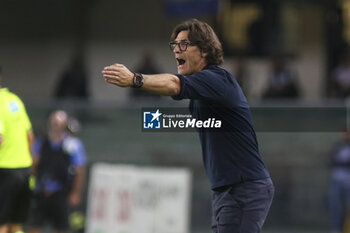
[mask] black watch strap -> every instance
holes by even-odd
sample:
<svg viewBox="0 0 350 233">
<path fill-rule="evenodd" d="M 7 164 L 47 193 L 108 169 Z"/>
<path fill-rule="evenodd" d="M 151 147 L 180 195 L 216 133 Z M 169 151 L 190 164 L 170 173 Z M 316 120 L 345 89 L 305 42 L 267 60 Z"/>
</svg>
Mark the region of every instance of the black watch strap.
<svg viewBox="0 0 350 233">
<path fill-rule="evenodd" d="M 134 73 L 133 84 L 133 86 L 131 87 L 137 88 L 141 88 L 144 82 L 144 79 L 142 74 L 140 73 Z"/>
</svg>

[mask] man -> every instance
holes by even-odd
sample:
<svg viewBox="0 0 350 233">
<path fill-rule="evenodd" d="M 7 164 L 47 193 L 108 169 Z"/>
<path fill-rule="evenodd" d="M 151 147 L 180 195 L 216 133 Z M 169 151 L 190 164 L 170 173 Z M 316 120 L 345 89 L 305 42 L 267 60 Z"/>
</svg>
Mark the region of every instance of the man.
<svg viewBox="0 0 350 233">
<path fill-rule="evenodd" d="M 55 90 L 55 96 L 53 96 L 59 100 L 70 99 L 82 99 L 80 100 L 88 99 L 89 95 L 88 90 L 88 80 L 85 69 L 83 56 L 77 54 L 72 60 L 69 66 L 62 74 L 62 75 L 58 81 L 57 86 Z"/>
<path fill-rule="evenodd" d="M 63 111 L 59 110 L 54 112 L 50 115 L 49 122 L 49 129 L 48 136 L 41 139 L 36 140 L 33 147 L 33 157 L 34 161 L 33 168 L 36 178 L 36 185 L 34 191 L 34 198 L 29 221 L 29 232 L 34 233 L 40 232 L 40 229 L 47 221 L 51 223 L 55 232 L 63 232 L 67 231 L 69 227 L 68 220 L 68 215 L 69 207 L 74 207 L 79 204 L 81 197 L 81 193 L 85 171 L 85 162 L 86 158 L 84 148 L 80 140 L 68 134 L 66 130 L 67 129 L 68 115 Z"/>
<path fill-rule="evenodd" d="M 1 86 L 1 73 L 0 76 L 0 203 L 0 233 L 13 233 L 22 231 L 22 225 L 26 220 L 30 199 L 29 179 L 30 173 L 30 168 L 32 161 L 30 150 L 34 140 L 34 136 L 31 123 L 29 119 L 24 105 L 20 98 L 7 89 Z"/>
<path fill-rule="evenodd" d="M 177 63 L 178 74 L 164 74 L 150 75 L 134 74 L 123 65 L 115 64 L 104 68 L 102 73 L 107 82 L 122 87 L 135 87 L 161 95 L 172 96 L 175 100 L 190 99 L 190 110 L 194 118 L 204 120 L 210 117 L 223 120 L 225 127 L 216 133 L 209 130 L 198 129 L 203 153 L 203 159 L 206 172 L 210 180 L 213 193 L 212 208 L 213 212 L 212 229 L 213 233 L 234 233 L 238 232 L 251 233 L 260 232 L 273 198 L 273 185 L 268 172 L 260 156 L 248 104 L 237 82 L 231 74 L 217 65 L 223 63 L 223 54 L 221 45 L 215 33 L 209 25 L 196 19 L 192 19 L 177 26 L 174 30 L 171 37 L 170 48 L 174 52 Z"/>
</svg>

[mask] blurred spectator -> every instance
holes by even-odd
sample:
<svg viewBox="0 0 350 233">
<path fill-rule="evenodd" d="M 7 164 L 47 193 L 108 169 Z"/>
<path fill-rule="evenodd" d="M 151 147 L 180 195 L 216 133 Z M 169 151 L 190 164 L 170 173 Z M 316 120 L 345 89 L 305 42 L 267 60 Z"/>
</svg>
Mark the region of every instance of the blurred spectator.
<svg viewBox="0 0 350 233">
<path fill-rule="evenodd" d="M 299 96 L 299 92 L 294 75 L 290 70 L 286 68 L 284 60 L 280 55 L 276 55 L 271 57 L 271 65 L 272 71 L 268 78 L 268 86 L 263 94 L 263 98 L 294 98 Z"/>
<path fill-rule="evenodd" d="M 340 64 L 336 67 L 332 73 L 331 80 L 331 97 L 344 98 L 349 96 L 350 92 L 350 55 L 348 54 L 347 54 L 341 58 Z"/>
<path fill-rule="evenodd" d="M 81 56 L 76 56 L 70 65 L 67 70 L 65 70 L 59 80 L 55 90 L 55 97 L 59 99 L 72 98 L 85 99 L 89 97 L 88 90 L 88 82 L 86 74 L 83 60 Z"/>
<path fill-rule="evenodd" d="M 345 218 L 346 216 L 350 216 L 350 132 L 347 131 L 343 133 L 342 138 L 339 142 L 335 144 L 331 151 L 331 174 L 329 196 L 330 211 L 331 219 L 331 223 L 332 233 L 339 233 L 344 232 L 343 230 Z"/>
<path fill-rule="evenodd" d="M 155 55 L 150 52 L 147 52 L 147 51 L 142 54 L 141 59 L 138 65 L 136 66 L 135 71 L 136 73 L 149 74 L 157 74 L 161 72 L 158 68 L 155 61 L 154 56 Z M 141 90 L 131 89 L 131 96 L 136 99 L 141 98 L 151 98 L 155 99 L 160 97 L 159 95 L 155 95 L 151 93 Z"/>
<path fill-rule="evenodd" d="M 248 70 L 246 64 L 246 60 L 244 56 L 243 55 L 239 55 L 241 56 L 238 56 L 236 62 L 234 66 L 234 75 L 238 83 L 246 96 L 248 95 L 248 89 L 249 81 Z"/>
<path fill-rule="evenodd" d="M 265 40 L 267 31 L 265 25 L 266 25 L 266 21 L 262 11 L 262 13 L 249 25 L 248 30 L 248 34 L 250 50 L 250 54 L 258 56 L 262 56 L 266 53 L 265 44 L 266 44 Z"/>
<path fill-rule="evenodd" d="M 50 115 L 49 122 L 49 126 L 48 135 L 40 139 L 36 140 L 33 149 L 33 157 L 34 161 L 33 168 L 37 180 L 34 192 L 34 196 L 31 209 L 29 223 L 29 232 L 34 233 L 40 232 L 40 230 L 47 221 L 52 224 L 55 232 L 66 232 L 69 228 L 68 218 L 69 208 L 75 208 L 80 202 L 85 170 L 86 154 L 82 142 L 77 138 L 72 136 L 69 132 L 78 130 L 79 126 L 75 125 L 69 125 L 68 115 L 63 111 L 59 110 L 54 112 Z"/>
<path fill-rule="evenodd" d="M 22 232 L 22 224 L 26 221 L 30 198 L 30 167 L 32 164 L 32 159 L 30 151 L 34 140 L 34 136 L 31 123 L 26 112 L 25 107 L 21 100 L 14 94 L 7 89 L 1 86 L 1 73 L 0 76 L 0 233 L 17 233 Z"/>
</svg>

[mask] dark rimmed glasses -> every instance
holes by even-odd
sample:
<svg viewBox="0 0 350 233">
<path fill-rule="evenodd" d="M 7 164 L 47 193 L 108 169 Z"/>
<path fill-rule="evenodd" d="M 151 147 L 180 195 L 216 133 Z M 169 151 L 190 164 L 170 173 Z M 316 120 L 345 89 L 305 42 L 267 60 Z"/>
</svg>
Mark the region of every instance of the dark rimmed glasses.
<svg viewBox="0 0 350 233">
<path fill-rule="evenodd" d="M 178 42 L 173 41 L 171 42 L 169 42 L 169 46 L 171 51 L 174 51 L 175 47 L 178 46 L 180 51 L 182 52 L 186 51 L 188 46 L 194 45 L 193 43 L 186 41 L 181 41 L 177 43 Z"/>
</svg>

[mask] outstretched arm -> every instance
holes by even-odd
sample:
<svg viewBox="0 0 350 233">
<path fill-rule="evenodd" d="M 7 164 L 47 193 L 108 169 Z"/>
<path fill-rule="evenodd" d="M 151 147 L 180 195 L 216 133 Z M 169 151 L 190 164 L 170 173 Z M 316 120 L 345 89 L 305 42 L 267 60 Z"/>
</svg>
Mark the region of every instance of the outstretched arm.
<svg viewBox="0 0 350 233">
<path fill-rule="evenodd" d="M 144 79 L 144 83 L 142 89 L 155 94 L 167 96 L 172 96 L 176 95 L 180 93 L 180 79 L 176 76 L 172 74 L 155 74 L 153 75 L 143 75 Z M 120 87 L 129 87 L 133 86 L 134 73 L 129 70 L 128 68 L 121 64 L 116 64 L 109 66 L 105 67 L 102 72 L 106 82 L 112 84 L 116 85 Z"/>
</svg>

